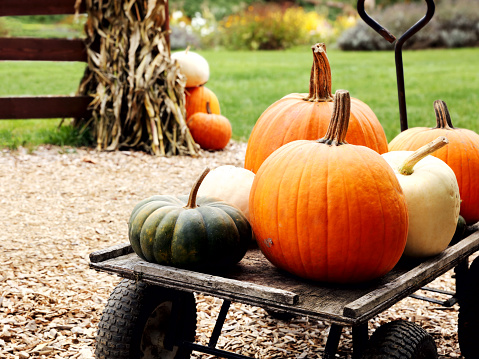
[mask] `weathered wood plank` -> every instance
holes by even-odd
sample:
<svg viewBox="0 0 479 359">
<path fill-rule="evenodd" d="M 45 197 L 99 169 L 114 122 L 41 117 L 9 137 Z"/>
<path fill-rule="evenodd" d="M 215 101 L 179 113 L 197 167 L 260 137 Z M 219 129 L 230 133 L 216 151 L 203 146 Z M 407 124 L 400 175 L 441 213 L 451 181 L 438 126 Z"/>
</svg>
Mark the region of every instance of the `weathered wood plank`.
<svg viewBox="0 0 479 359">
<path fill-rule="evenodd" d="M 201 284 L 196 286 L 162 278 L 157 274 L 147 274 L 137 266 L 145 263 L 134 253 L 90 264 L 90 268 L 132 279 L 140 279 L 148 283 L 178 290 L 201 293 L 252 305 L 297 315 L 309 316 L 316 319 L 327 320 L 345 325 L 354 323 L 354 319 L 343 317 L 342 312 L 345 304 L 367 292 L 367 288 L 360 286 L 356 287 L 332 285 L 310 282 L 299 279 L 287 273 L 282 272 L 268 262 L 258 249 L 253 249 L 248 252 L 243 260 L 236 266 L 228 271 L 221 271 L 221 273 L 209 273 L 211 281 L 237 281 L 254 284 L 261 286 L 279 289 L 296 294 L 298 298 L 297 303 L 293 305 L 275 300 L 270 300 L 255 293 L 237 291 L 235 286 L 230 286 L 226 289 L 218 285 L 213 286 Z M 118 248 L 110 247 L 112 251 Z M 150 266 L 157 266 L 155 263 Z"/>
<path fill-rule="evenodd" d="M 479 221 L 475 223 L 466 227 L 465 234 L 464 238 L 469 236 L 475 232 L 479 231 Z"/>
<path fill-rule="evenodd" d="M 19 119 L 62 118 L 87 118 L 91 116 L 90 112 L 87 108 L 92 99 L 90 96 L 40 96 L 38 97 L 0 97 L 0 119 Z"/>
<path fill-rule="evenodd" d="M 362 324 L 408 295 L 452 268 L 460 261 L 479 249 L 479 230 L 460 242 L 438 256 L 421 262 L 402 261 L 387 275 L 372 282 L 353 285 L 344 285 L 321 283 L 303 280 L 281 271 L 268 262 L 258 249 L 251 249 L 239 264 L 230 269 L 214 273 L 192 274 L 195 272 L 185 271 L 181 274 L 182 279 L 178 282 L 176 275 L 164 275 L 164 268 L 143 261 L 134 253 L 100 262 L 90 264 L 93 268 L 131 278 L 140 278 L 146 282 L 180 290 L 195 291 L 205 294 L 293 314 L 304 315 L 338 324 L 351 325 Z M 264 297 L 264 293 L 272 293 L 272 290 L 284 291 L 297 296 L 291 305 L 289 300 L 277 301 L 275 296 Z M 260 290 L 249 292 L 250 285 Z M 243 282 L 238 287 L 236 282 Z"/>
<path fill-rule="evenodd" d="M 75 13 L 75 0 L 47 0 L 49 1 L 41 0 L 0 0 L 0 16 L 10 16 L 33 15 L 50 15 L 73 14 Z M 85 6 L 83 0 L 79 10 L 80 14 L 85 12 Z"/>
<path fill-rule="evenodd" d="M 359 317 L 374 309 L 377 311 L 380 307 L 391 302 L 395 302 L 413 293 L 438 276 L 453 268 L 463 259 L 477 250 L 479 237 L 479 232 L 476 232 L 454 246 L 448 248 L 436 256 L 419 264 L 407 272 L 380 286 L 354 301 L 345 306 L 343 313 L 346 316 L 353 318 Z"/>
<path fill-rule="evenodd" d="M 52 39 L 30 38 L 0 38 L 0 60 L 6 60 L 45 61 L 70 61 L 87 62 L 87 54 L 84 42 L 80 39 Z"/>
<path fill-rule="evenodd" d="M 93 259 L 90 263 L 90 268 L 132 279 L 140 279 L 144 282 L 168 288 L 190 292 L 199 292 L 217 296 L 228 299 L 237 300 L 240 302 L 262 306 L 269 304 L 273 306 L 282 305 L 288 307 L 298 302 L 298 296 L 294 293 L 278 289 L 235 280 L 197 272 L 145 262 L 134 253 L 123 255 L 117 258 L 111 258 L 98 262 L 96 260 L 109 257 L 106 251 L 97 251 L 92 253 Z M 107 250 L 118 253 L 131 248 L 124 245 L 118 245 L 113 247 L 109 247 Z"/>
<path fill-rule="evenodd" d="M 110 259 L 115 258 L 129 254 L 134 252 L 130 244 L 131 243 L 123 243 L 117 245 L 100 250 L 90 253 L 89 258 L 91 263 L 103 262 Z"/>
<path fill-rule="evenodd" d="M 90 261 L 90 268 L 99 271 L 105 272 L 125 278 L 132 279 L 138 279 L 134 271 L 134 267 L 139 259 L 139 258 L 134 252 L 129 254 L 125 254 L 113 259 L 107 259 L 101 262 L 94 262 Z M 114 246 L 109 248 L 113 250 L 113 251 L 118 250 L 118 246 Z"/>
<path fill-rule="evenodd" d="M 298 303 L 298 294 L 280 289 L 232 279 L 171 267 L 164 266 L 145 262 L 141 262 L 135 266 L 135 272 L 149 278 L 161 283 L 163 282 L 174 283 L 178 286 L 182 287 L 195 289 L 202 292 L 206 290 L 210 293 L 217 293 L 226 292 L 255 297 L 265 300 L 290 305 Z"/>
</svg>

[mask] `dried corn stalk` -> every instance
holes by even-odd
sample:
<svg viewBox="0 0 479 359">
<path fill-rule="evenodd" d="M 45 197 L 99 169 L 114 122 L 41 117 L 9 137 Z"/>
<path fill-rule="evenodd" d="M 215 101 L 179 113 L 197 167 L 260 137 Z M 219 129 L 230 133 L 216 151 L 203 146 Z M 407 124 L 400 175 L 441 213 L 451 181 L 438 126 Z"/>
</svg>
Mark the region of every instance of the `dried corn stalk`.
<svg viewBox="0 0 479 359">
<path fill-rule="evenodd" d="M 116 150 L 120 148 L 129 148 L 142 149 L 157 155 L 194 155 L 198 153 L 198 146 L 194 141 L 186 125 L 185 118 L 184 96 L 185 80 L 176 64 L 171 60 L 169 48 L 162 28 L 165 23 L 167 13 L 166 0 L 77 0 L 77 6 L 83 1 L 86 5 L 88 17 L 85 27 L 88 58 L 88 65 L 78 91 L 79 94 L 93 96 L 92 104 L 93 118 L 88 121 L 78 119 L 74 121 L 74 126 L 83 128 L 88 126 L 92 130 L 99 150 Z"/>
</svg>

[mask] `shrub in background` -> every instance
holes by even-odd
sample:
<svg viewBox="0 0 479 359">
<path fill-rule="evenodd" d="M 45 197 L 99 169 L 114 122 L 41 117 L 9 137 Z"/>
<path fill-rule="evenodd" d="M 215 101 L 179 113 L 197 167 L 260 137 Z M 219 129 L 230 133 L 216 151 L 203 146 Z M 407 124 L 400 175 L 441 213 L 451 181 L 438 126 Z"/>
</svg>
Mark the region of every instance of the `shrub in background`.
<svg viewBox="0 0 479 359">
<path fill-rule="evenodd" d="M 446 48 L 479 46 L 479 2 L 466 0 L 442 0 L 437 3 L 435 15 L 427 25 L 404 44 L 404 49 Z M 371 12 L 371 16 L 393 33 L 396 37 L 400 36 L 415 23 L 425 15 L 426 4 L 421 3 L 398 3 L 382 10 Z M 337 43 L 338 47 L 344 50 L 392 50 L 394 45 L 389 43 L 362 21 L 359 21 L 357 25 L 345 31 L 338 39 Z"/>
<path fill-rule="evenodd" d="M 443 0 L 438 3 L 436 10 L 436 21 L 432 20 L 431 24 L 432 26 L 429 33 L 431 33 L 429 37 L 436 41 L 436 46 L 453 48 L 454 47 L 472 47 L 479 46 L 479 2 L 467 0 Z M 433 38 L 432 33 L 436 34 Z"/>
<path fill-rule="evenodd" d="M 186 28 L 179 26 L 174 25 L 170 27 L 171 32 L 170 33 L 170 44 L 171 50 L 181 50 L 185 49 L 189 46 L 193 48 L 199 48 L 201 43 L 200 40 L 196 34 L 190 31 Z"/>
<path fill-rule="evenodd" d="M 193 18 L 196 14 L 204 12 L 205 6 L 212 15 L 217 21 L 233 13 L 236 13 L 240 11 L 256 0 L 186 0 L 176 0 L 170 3 L 170 12 L 181 10 L 187 17 Z"/>
<path fill-rule="evenodd" d="M 273 3 L 262 4 L 257 3 L 238 13 L 228 16 L 223 20 L 219 22 L 218 32 L 220 36 L 220 45 L 228 49 L 236 50 L 240 49 L 249 50 L 270 50 L 283 49 L 319 41 L 329 43 L 333 42 L 343 28 L 355 24 L 355 17 L 345 17 L 340 21 L 332 23 L 324 16 L 312 11 L 306 12 L 302 7 Z"/>
<path fill-rule="evenodd" d="M 176 10 L 170 13 L 170 46 L 172 50 L 186 49 L 188 46 L 196 49 L 204 47 L 210 48 L 216 45 L 214 33 L 215 33 L 217 27 L 217 23 L 215 18 L 208 7 L 204 6 L 202 12 L 198 12 L 191 18 L 182 10 Z"/>
<path fill-rule="evenodd" d="M 318 6 L 313 4 L 311 0 L 284 0 L 280 1 L 276 0 L 175 0 L 170 3 L 170 12 L 180 10 L 187 16 L 191 18 L 193 17 L 198 13 L 203 13 L 205 7 L 207 7 L 212 16 L 218 21 L 232 14 L 237 13 L 245 9 L 246 7 L 255 3 L 265 3 L 273 1 L 285 3 L 285 2 L 294 3 L 305 8 L 313 9 Z M 347 0 L 350 1 L 357 1 L 355 0 Z M 384 0 L 376 0 L 379 1 L 386 1 Z"/>
<path fill-rule="evenodd" d="M 283 49 L 303 43 L 307 33 L 306 29 L 302 22 L 302 10 L 295 8 L 283 8 L 277 4 L 260 4 L 250 6 L 244 11 L 228 16 L 220 22 L 219 31 L 221 35 L 221 45 L 228 49 L 245 49 L 249 50 L 268 49 Z"/>
</svg>

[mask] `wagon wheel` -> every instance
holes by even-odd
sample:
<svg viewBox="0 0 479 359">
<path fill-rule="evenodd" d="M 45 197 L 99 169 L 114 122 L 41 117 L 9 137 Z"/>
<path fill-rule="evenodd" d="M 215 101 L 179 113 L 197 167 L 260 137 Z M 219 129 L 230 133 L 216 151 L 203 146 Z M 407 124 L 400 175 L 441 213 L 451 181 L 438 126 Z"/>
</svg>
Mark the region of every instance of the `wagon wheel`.
<svg viewBox="0 0 479 359">
<path fill-rule="evenodd" d="M 387 323 L 378 328 L 373 334 L 363 355 L 362 358 L 367 359 L 430 359 L 437 358 L 437 348 L 433 339 L 423 328 L 411 322 L 400 320 Z"/>
<path fill-rule="evenodd" d="M 111 294 L 102 315 L 97 334 L 95 355 L 96 359 L 148 359 L 156 358 L 175 359 L 190 358 L 191 350 L 181 347 L 175 346 L 174 342 L 182 340 L 194 341 L 196 329 L 196 304 L 193 294 L 180 292 L 155 286 L 150 286 L 142 282 L 123 279 L 116 287 Z M 173 322 L 175 331 L 170 330 Z M 173 311 L 173 305 L 178 309 Z"/>
<path fill-rule="evenodd" d="M 459 299 L 458 332 L 459 345 L 463 356 L 468 359 L 477 358 L 479 357 L 478 335 L 479 331 L 479 309 L 477 303 L 479 299 L 479 258 L 476 258 L 472 263 L 466 275 L 466 280 L 464 283 L 463 293 Z"/>
</svg>

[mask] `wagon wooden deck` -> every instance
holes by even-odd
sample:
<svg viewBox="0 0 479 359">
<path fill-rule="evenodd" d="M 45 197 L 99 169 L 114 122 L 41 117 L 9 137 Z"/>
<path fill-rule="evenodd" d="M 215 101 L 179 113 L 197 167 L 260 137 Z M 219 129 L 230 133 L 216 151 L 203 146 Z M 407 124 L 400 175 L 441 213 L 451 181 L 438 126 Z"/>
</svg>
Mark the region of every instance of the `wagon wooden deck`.
<svg viewBox="0 0 479 359">
<path fill-rule="evenodd" d="M 138 278 L 145 282 L 183 291 L 200 293 L 247 304 L 259 306 L 273 311 L 282 312 L 330 321 L 337 324 L 354 326 L 363 323 L 419 289 L 436 278 L 453 268 L 479 249 L 479 225 L 468 228 L 468 235 L 458 243 L 449 247 L 437 256 L 421 261 L 401 260 L 390 273 L 376 281 L 358 285 L 344 285 L 317 283 L 300 279 L 279 270 L 268 262 L 257 247 L 250 249 L 240 263 L 232 269 L 215 273 L 203 273 L 159 265 L 143 261 L 133 252 L 129 244 L 122 244 L 95 252 L 90 255 L 91 268 L 132 279 Z"/>
</svg>

